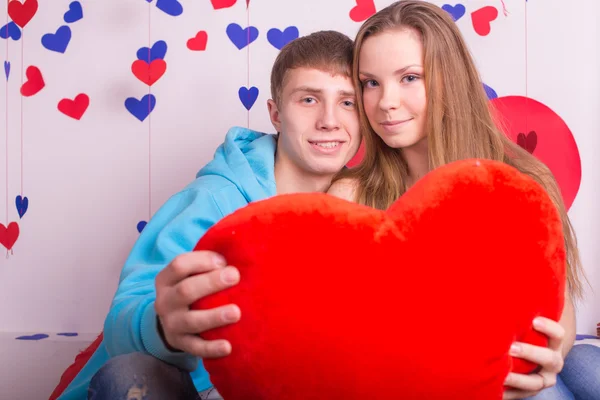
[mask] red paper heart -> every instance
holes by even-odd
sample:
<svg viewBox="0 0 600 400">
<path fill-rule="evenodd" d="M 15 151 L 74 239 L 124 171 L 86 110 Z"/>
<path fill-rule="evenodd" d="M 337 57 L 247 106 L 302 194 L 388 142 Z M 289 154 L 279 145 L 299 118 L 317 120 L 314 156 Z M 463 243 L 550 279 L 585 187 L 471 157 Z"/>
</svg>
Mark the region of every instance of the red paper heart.
<svg viewBox="0 0 600 400">
<path fill-rule="evenodd" d="M 535 131 L 531 131 L 526 135 L 523 133 L 519 133 L 517 138 L 517 142 L 519 145 L 530 153 L 533 154 L 537 145 L 537 135 Z"/>
<path fill-rule="evenodd" d="M 58 104 L 58 110 L 64 114 L 79 121 L 87 109 L 89 105 L 89 98 L 87 94 L 81 93 L 76 96 L 74 100 L 66 98 L 62 99 Z"/>
<path fill-rule="evenodd" d="M 312 398 L 355 400 L 424 399 L 501 400 L 504 380 L 510 371 L 529 373 L 534 366 L 508 354 L 514 340 L 545 346 L 548 340 L 532 328 L 533 317 L 541 315 L 558 320 L 562 310 L 565 285 L 565 253 L 560 219 L 550 199 L 538 183 L 501 162 L 467 160 L 442 166 L 424 177 L 385 212 L 352 203 L 322 193 L 282 195 L 252 203 L 219 221 L 201 238 L 195 249 L 217 251 L 241 271 L 240 284 L 200 300 L 191 306 L 196 310 L 237 303 L 243 313 L 240 322 L 203 333 L 205 340 L 226 339 L 232 343 L 232 353 L 224 358 L 202 360 L 223 399 L 296 400 Z"/>
<path fill-rule="evenodd" d="M 566 208 L 570 208 L 576 197 L 581 184 L 582 172 L 581 160 L 576 141 L 572 132 L 564 120 L 554 111 L 544 104 L 534 99 L 522 96 L 506 96 L 492 99 L 490 105 L 496 122 L 514 142 L 519 143 L 519 133 L 535 131 L 536 140 L 533 154 L 549 168 L 554 176 L 560 188 Z M 527 140 L 532 141 L 530 134 Z M 533 143 L 529 143 L 530 150 Z"/>
<path fill-rule="evenodd" d="M 491 22 L 495 20 L 498 16 L 498 11 L 496 7 L 492 6 L 486 6 L 471 13 L 471 17 L 473 25 L 475 32 L 482 36 L 486 36 L 490 33 L 491 29 Z"/>
<path fill-rule="evenodd" d="M 22 28 L 31 20 L 36 13 L 38 8 L 38 4 L 37 0 L 27 0 L 23 3 L 17 0 L 9 0 L 8 7 L 8 14 L 13 21 Z"/>
<path fill-rule="evenodd" d="M 26 71 L 27 80 L 21 87 L 20 91 L 22 95 L 27 97 L 32 96 L 36 94 L 45 87 L 45 83 L 41 72 L 38 67 L 34 66 L 29 66 Z"/>
<path fill-rule="evenodd" d="M 376 12 L 376 9 L 374 4 L 374 0 L 356 0 L 356 6 L 351 9 L 349 15 L 352 20 L 356 22 L 360 22 L 365 20 Z"/>
<path fill-rule="evenodd" d="M 139 80 L 148 85 L 151 86 L 159 79 L 160 79 L 165 72 L 167 67 L 166 62 L 162 59 L 155 59 L 149 64 L 143 60 L 138 60 L 134 61 L 131 68 L 133 73 Z"/>
<path fill-rule="evenodd" d="M 7 250 L 11 250 L 17 240 L 19 236 L 20 231 L 19 230 L 19 226 L 17 222 L 10 222 L 7 227 L 0 223 L 0 242 Z"/>
<path fill-rule="evenodd" d="M 233 6 L 237 1 L 238 0 L 211 0 L 212 5 L 215 10 L 219 9 L 226 8 Z M 247 0 L 247 4 L 248 6 L 248 2 Z"/>
<path fill-rule="evenodd" d="M 204 51 L 206 48 L 208 36 L 206 31 L 199 31 L 194 38 L 190 38 L 187 42 L 187 46 L 189 50 L 196 51 Z"/>
</svg>

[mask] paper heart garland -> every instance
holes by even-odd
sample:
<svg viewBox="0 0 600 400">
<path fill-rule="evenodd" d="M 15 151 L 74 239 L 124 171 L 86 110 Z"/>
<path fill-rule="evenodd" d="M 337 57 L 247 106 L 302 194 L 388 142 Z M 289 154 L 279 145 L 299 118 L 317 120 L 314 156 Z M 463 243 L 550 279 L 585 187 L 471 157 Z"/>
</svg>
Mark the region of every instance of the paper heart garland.
<svg viewBox="0 0 600 400">
<path fill-rule="evenodd" d="M 166 70 L 167 66 L 166 62 L 162 59 L 155 59 L 149 64 L 143 60 L 138 60 L 134 61 L 131 68 L 134 75 L 142 82 L 150 86 L 151 86 L 163 76 Z"/>
<path fill-rule="evenodd" d="M 498 11 L 496 7 L 492 6 L 485 6 L 471 13 L 471 17 L 474 30 L 481 36 L 487 36 L 491 31 L 491 24 L 498 16 Z"/>
<path fill-rule="evenodd" d="M 200 31 L 192 38 L 188 39 L 187 43 L 186 44 L 188 49 L 192 50 L 193 51 L 202 51 L 206 50 L 207 43 L 208 39 L 208 35 L 206 31 Z"/>
<path fill-rule="evenodd" d="M 17 195 L 15 199 L 15 203 L 17 211 L 20 219 L 24 216 L 28 209 L 29 204 L 29 200 L 27 196 Z"/>
<path fill-rule="evenodd" d="M 200 240 L 195 249 L 217 251 L 241 271 L 240 284 L 193 303 L 193 310 L 205 309 L 233 303 L 239 305 L 242 315 L 240 322 L 203 333 L 203 339 L 228 339 L 234 351 L 227 357 L 202 360 L 217 390 L 227 400 L 249 399 L 260 400 L 319 398 L 353 400 L 388 400 L 394 398 L 421 399 L 501 400 L 504 380 L 509 371 L 529 373 L 535 366 L 507 354 L 514 340 L 545 346 L 547 338 L 533 329 L 532 320 L 540 314 L 558 321 L 562 309 L 565 284 L 565 252 L 559 215 L 545 191 L 536 182 L 503 163 L 480 160 L 467 160 L 440 167 L 426 175 L 385 212 L 319 193 L 282 195 L 250 204 L 219 221 Z"/>
<path fill-rule="evenodd" d="M 38 4 L 37 0 L 26 0 L 22 3 L 18 0 L 9 0 L 8 5 L 8 14 L 11 19 L 18 25 L 23 28 L 27 25 L 36 13 L 38 9 Z"/>
<path fill-rule="evenodd" d="M 157 101 L 155 96 L 152 94 L 146 94 L 139 100 L 134 97 L 130 97 L 125 100 L 124 104 L 127 110 L 135 117 L 142 122 L 147 118 L 154 109 Z"/>
<path fill-rule="evenodd" d="M 88 95 L 84 93 L 79 93 L 73 100 L 66 98 L 60 100 L 57 107 L 59 111 L 68 116 L 79 121 L 87 109 L 89 105 L 90 100 Z"/>
<path fill-rule="evenodd" d="M 136 52 L 137 59 L 147 61 L 145 62 L 150 63 L 157 59 L 164 59 L 166 55 L 168 48 L 167 43 L 163 40 L 159 40 L 154 43 L 151 48 L 147 47 L 142 47 Z"/>
<path fill-rule="evenodd" d="M 211 0 L 212 5 L 215 10 L 232 7 L 237 1 L 238 0 Z"/>
<path fill-rule="evenodd" d="M 356 5 L 350 10 L 349 15 L 351 19 L 356 22 L 361 22 L 365 20 L 376 12 L 376 8 L 374 4 L 374 0 L 356 0 Z"/>
<path fill-rule="evenodd" d="M 29 66 L 26 70 L 27 81 L 22 84 L 20 91 L 23 96 L 28 97 L 35 95 L 45 87 L 45 82 L 43 78 L 42 74 L 39 68 L 35 66 Z"/>
<path fill-rule="evenodd" d="M 18 26 L 17 24 L 12 21 L 7 24 L 1 27 L 0 30 L 0 38 L 6 39 L 9 38 L 16 41 L 20 39 L 22 35 L 21 30 Z"/>
<path fill-rule="evenodd" d="M 69 4 L 69 9 L 68 11 L 64 13 L 63 18 L 66 23 L 73 23 L 83 18 L 83 9 L 80 2 L 78 1 L 74 1 Z"/>
<path fill-rule="evenodd" d="M 17 222 L 11 222 L 6 226 L 0 223 L 0 243 L 8 250 L 6 251 L 11 251 L 19 236 L 20 232 L 19 226 Z"/>
</svg>

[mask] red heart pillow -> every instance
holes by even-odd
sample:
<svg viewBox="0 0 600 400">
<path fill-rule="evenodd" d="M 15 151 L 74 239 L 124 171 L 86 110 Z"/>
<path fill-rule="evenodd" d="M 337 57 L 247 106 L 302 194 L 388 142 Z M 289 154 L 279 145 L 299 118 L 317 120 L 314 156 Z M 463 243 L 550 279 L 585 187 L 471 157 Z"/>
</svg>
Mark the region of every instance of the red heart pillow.
<svg viewBox="0 0 600 400">
<path fill-rule="evenodd" d="M 565 251 L 559 217 L 547 194 L 536 182 L 503 163 L 471 159 L 439 167 L 418 182 L 385 212 L 352 203 L 322 193 L 283 195 L 251 204 L 227 217 L 211 228 L 197 244 L 196 250 L 212 250 L 224 255 L 230 264 L 239 267 L 242 281 L 236 286 L 194 303 L 194 310 L 232 303 L 241 306 L 241 322 L 201 334 L 206 339 L 224 338 L 232 342 L 233 353 L 225 358 L 203 360 L 212 380 L 225 400 L 353 399 L 502 399 L 503 382 L 509 370 L 528 373 L 536 366 L 508 356 L 509 346 L 516 340 L 546 346 L 546 338 L 532 329 L 532 319 L 540 314 L 558 321 L 562 309 L 565 280 Z"/>
</svg>

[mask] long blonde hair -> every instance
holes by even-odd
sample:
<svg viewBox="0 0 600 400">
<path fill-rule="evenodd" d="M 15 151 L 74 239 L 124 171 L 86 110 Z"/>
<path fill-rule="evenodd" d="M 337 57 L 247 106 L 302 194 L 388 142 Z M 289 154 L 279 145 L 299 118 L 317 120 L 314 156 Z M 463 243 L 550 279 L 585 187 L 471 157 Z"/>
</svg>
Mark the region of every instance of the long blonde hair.
<svg viewBox="0 0 600 400">
<path fill-rule="evenodd" d="M 366 20 L 359 30 L 354 45 L 352 74 L 355 87 L 361 88 L 358 74 L 360 50 L 364 41 L 369 37 L 388 30 L 411 29 L 420 34 L 424 50 L 424 78 L 427 97 L 427 116 L 425 127 L 427 132 L 430 170 L 454 161 L 470 158 L 479 158 L 503 161 L 530 176 L 544 187 L 560 213 L 567 252 L 567 279 L 570 292 L 574 298 L 583 297 L 581 279 L 584 275 L 579 256 L 575 234 L 567 214 L 559 188 L 551 172 L 542 162 L 513 142 L 496 126 L 485 91 L 471 55 L 458 28 L 447 12 L 429 2 L 417 0 L 400 0 L 381 10 Z M 343 171 L 333 179 L 350 178 L 357 183 L 355 199 L 358 203 L 385 210 L 407 190 L 408 167 L 400 150 L 388 147 L 370 126 L 363 106 L 362 89 L 357 91 L 359 113 L 365 148 L 365 154 L 360 164 L 354 168 Z"/>
</svg>

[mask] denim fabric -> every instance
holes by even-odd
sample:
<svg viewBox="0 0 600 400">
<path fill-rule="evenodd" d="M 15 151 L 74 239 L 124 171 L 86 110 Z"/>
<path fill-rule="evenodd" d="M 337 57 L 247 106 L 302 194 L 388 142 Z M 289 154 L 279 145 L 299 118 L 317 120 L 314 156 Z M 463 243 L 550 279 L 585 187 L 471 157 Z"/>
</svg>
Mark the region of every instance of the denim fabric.
<svg viewBox="0 0 600 400">
<path fill-rule="evenodd" d="M 572 347 L 566 358 L 563 369 L 557 378 L 557 384 L 550 388 L 544 390 L 535 396 L 528 398 L 530 400 L 600 400 L 600 347 L 588 344 L 580 344 Z"/>
<path fill-rule="evenodd" d="M 221 400 L 222 398 L 214 388 L 198 393 L 188 372 L 166 363 L 150 355 L 139 353 L 131 353 L 112 358 L 95 374 L 91 381 L 88 391 L 88 400 L 163 400 L 167 399 L 180 400 Z"/>
</svg>

